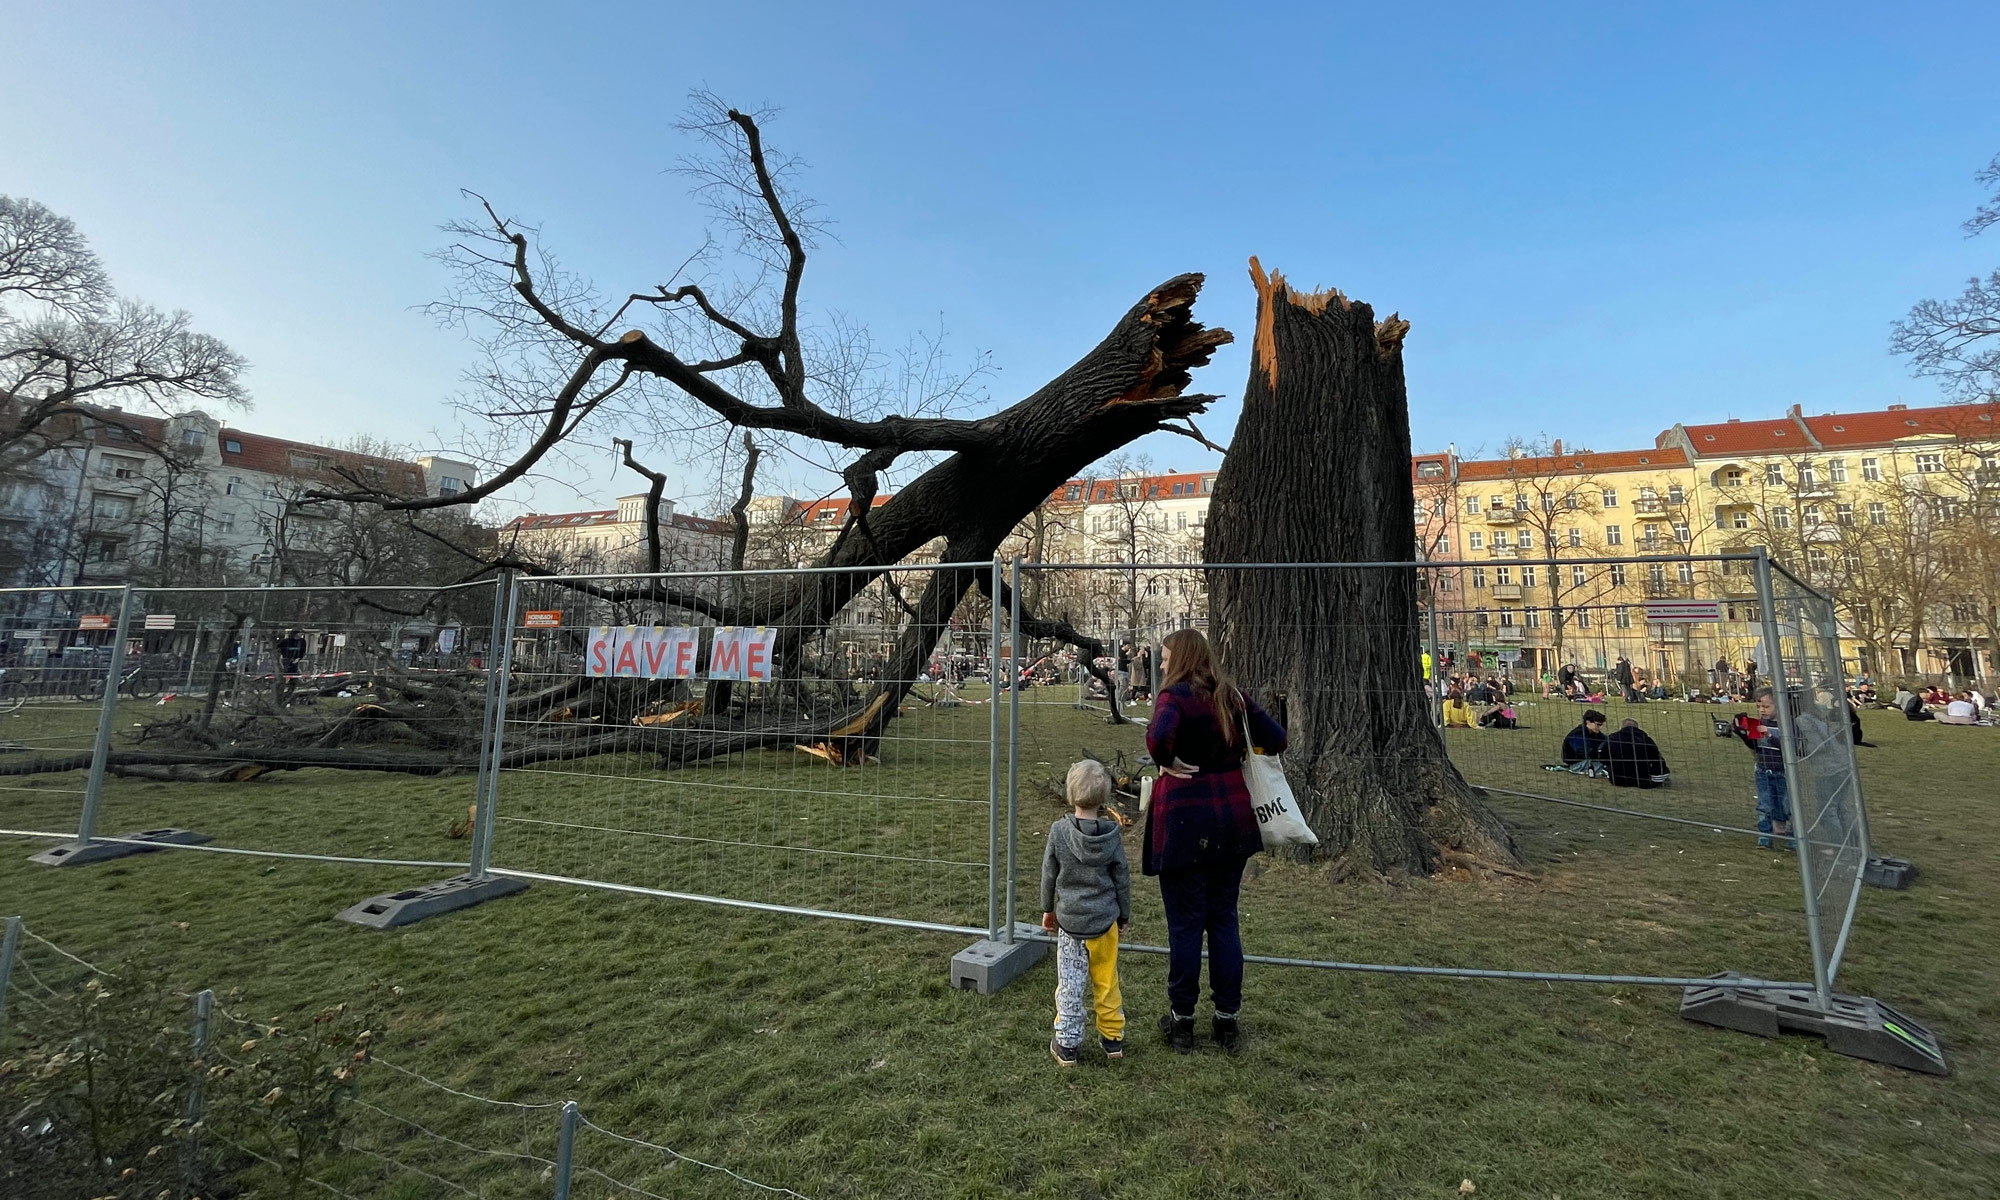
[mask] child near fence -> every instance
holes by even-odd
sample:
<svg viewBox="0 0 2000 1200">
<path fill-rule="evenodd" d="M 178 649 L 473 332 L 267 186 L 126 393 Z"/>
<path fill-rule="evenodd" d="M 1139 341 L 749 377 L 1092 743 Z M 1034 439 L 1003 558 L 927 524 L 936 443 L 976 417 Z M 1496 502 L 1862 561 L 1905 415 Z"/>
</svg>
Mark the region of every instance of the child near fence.
<svg viewBox="0 0 2000 1200">
<path fill-rule="evenodd" d="M 1042 928 L 1056 935 L 1057 966 L 1056 1015 L 1050 1050 L 1060 1067 L 1076 1065 L 1087 1025 L 1086 992 L 1094 1008 L 1098 1034 L 1107 1058 L 1122 1058 L 1125 1017 L 1117 969 L 1118 938 L 1131 919 L 1129 872 L 1118 822 L 1100 817 L 1102 808 L 1111 798 L 1114 783 L 1104 764 L 1088 759 L 1071 766 L 1066 779 L 1066 796 L 1072 811 L 1051 825 L 1042 862 Z"/>
<path fill-rule="evenodd" d="M 1773 833 L 1786 838 L 1785 849 L 1793 849 L 1790 838 L 1792 817 L 1785 774 L 1781 732 L 1773 688 L 1763 687 L 1756 690 L 1757 718 L 1740 713 L 1733 724 L 1733 732 L 1755 755 L 1754 773 L 1757 796 L 1757 844 L 1765 849 L 1773 846 Z"/>
</svg>

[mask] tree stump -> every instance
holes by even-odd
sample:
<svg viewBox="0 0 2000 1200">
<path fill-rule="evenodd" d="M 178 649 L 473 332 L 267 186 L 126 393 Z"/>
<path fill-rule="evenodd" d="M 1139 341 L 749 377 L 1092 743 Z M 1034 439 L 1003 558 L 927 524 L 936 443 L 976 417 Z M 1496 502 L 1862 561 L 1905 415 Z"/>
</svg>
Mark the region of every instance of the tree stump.
<svg viewBox="0 0 2000 1200">
<path fill-rule="evenodd" d="M 1450 864 L 1519 865 L 1519 853 L 1503 824 L 1451 764 L 1423 696 L 1417 572 L 1411 567 L 1210 571 L 1211 630 L 1223 663 L 1290 731 L 1287 769 L 1303 811 L 1342 876 L 1354 871 L 1429 875 Z M 1249 266 L 1258 294 L 1257 328 L 1241 420 L 1215 484 L 1206 534 L 1206 562 L 1410 562 L 1414 551 L 1410 438 L 1401 343 L 1410 326 L 1396 316 L 1377 323 L 1370 308 L 1337 292 L 1296 293 L 1252 258 Z"/>
</svg>

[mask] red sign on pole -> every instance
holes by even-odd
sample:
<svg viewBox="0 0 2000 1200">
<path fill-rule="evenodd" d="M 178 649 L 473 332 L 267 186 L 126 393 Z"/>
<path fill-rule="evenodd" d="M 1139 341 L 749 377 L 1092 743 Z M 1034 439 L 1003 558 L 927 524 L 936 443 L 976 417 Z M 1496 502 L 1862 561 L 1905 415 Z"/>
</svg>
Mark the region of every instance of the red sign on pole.
<svg viewBox="0 0 2000 1200">
<path fill-rule="evenodd" d="M 562 610 L 527 610 L 523 616 L 523 628 L 559 628 L 562 623 Z"/>
<path fill-rule="evenodd" d="M 78 617 L 78 628 L 82 630 L 106 630 L 112 628 L 113 618 L 110 614 L 83 614 Z"/>
</svg>

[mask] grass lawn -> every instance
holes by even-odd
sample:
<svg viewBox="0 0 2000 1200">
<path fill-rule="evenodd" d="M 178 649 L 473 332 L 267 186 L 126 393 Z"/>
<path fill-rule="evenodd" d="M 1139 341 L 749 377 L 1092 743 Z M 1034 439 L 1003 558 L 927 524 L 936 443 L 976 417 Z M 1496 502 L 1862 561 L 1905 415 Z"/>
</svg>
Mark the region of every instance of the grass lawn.
<svg viewBox="0 0 2000 1200">
<path fill-rule="evenodd" d="M 1861 758 L 1878 850 L 1915 859 L 1924 873 L 1911 892 L 1865 894 L 1841 987 L 1891 1001 L 1938 1030 L 1954 1062 L 1950 1078 L 1922 1077 L 1835 1056 L 1809 1038 L 1768 1041 L 1681 1022 L 1673 990 L 1435 981 L 1252 967 L 1243 1058 L 1171 1055 L 1149 1033 L 1164 1000 L 1164 959 L 1132 954 L 1121 964 L 1135 1044 L 1126 1060 L 1059 1071 L 1047 1056 L 1051 964 L 992 998 L 948 990 L 945 961 L 966 939 L 555 886 L 385 935 L 328 920 L 353 900 L 445 873 L 169 852 L 67 871 L 29 866 L 25 840 L 0 857 L 0 907 L 74 952 L 109 965 L 140 946 L 165 959 L 180 986 L 242 990 L 237 1014 L 280 1018 L 392 986 L 382 1059 L 473 1093 L 527 1104 L 575 1099 L 594 1123 L 810 1196 L 1455 1196 L 1466 1178 L 1486 1197 L 2000 1195 L 2000 960 L 2000 731 L 1910 724 L 1876 713 Z M 838 771 L 800 755 L 761 754 L 663 778 L 636 756 L 504 776 L 496 863 L 631 883 L 983 925 L 987 708 L 928 711 L 901 723 L 880 769 Z M 1329 889 L 1314 869 L 1260 861 L 1245 890 L 1245 940 L 1254 952 L 1355 960 L 1629 973 L 1809 975 L 1794 863 L 1735 836 L 1501 797 L 1537 876 L 1533 883 L 1447 880 Z M 299 771 L 238 786 L 109 782 L 102 830 L 182 823 L 257 848 L 448 860 L 465 852 L 443 829 L 471 798 L 471 779 Z M 547 1195 L 539 1164 L 452 1145 L 547 1157 L 557 1114 L 463 1102 L 378 1066 L 363 1095 L 397 1118 L 367 1113 L 364 1145 L 438 1180 L 356 1153 L 322 1176 L 355 1196 L 455 1196 L 440 1178 L 492 1197 Z M 1645 800 L 1701 820 L 1748 820 L 1749 755 L 1704 744 L 1709 709 L 1656 704 L 1637 711 L 1691 785 Z M 586 1129 L 578 1166 L 672 1196 L 750 1194 L 736 1181 Z M 1135 750 L 1138 730 L 1110 730 L 1056 702 L 1024 705 L 1023 784 L 1060 770 L 1083 747 Z M 1536 769 L 1574 714 L 1556 705 L 1529 729 L 1453 748 L 1476 777 L 1567 784 Z M 72 826 L 81 775 L 15 779 L 0 794 L 0 827 Z M 1047 806 L 1028 799 L 1021 820 L 1025 918 Z M 0 720 L 0 741 L 71 742 L 75 731 L 45 732 L 34 709 Z M 1164 938 L 1156 889 L 1138 880 L 1136 941 Z M 636 1194 L 585 1174 L 578 1197 Z M 53 971 L 55 958 L 31 943 L 27 961 Z"/>
</svg>

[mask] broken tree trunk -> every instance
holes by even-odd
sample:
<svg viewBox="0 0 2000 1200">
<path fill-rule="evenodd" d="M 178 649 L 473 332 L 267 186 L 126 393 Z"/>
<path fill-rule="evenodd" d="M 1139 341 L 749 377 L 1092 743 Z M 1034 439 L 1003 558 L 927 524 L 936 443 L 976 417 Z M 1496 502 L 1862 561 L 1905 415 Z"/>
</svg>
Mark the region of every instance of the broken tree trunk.
<svg viewBox="0 0 2000 1200">
<path fill-rule="evenodd" d="M 1422 692 L 1417 572 L 1411 567 L 1210 571 L 1211 625 L 1223 663 L 1290 731 L 1287 768 L 1306 816 L 1339 869 L 1431 875 L 1456 854 L 1502 866 L 1518 865 L 1520 858 L 1508 831 L 1450 763 Z M 1413 557 L 1410 439 L 1401 343 L 1410 325 L 1395 316 L 1377 323 L 1369 306 L 1331 291 L 1296 293 L 1250 260 L 1258 296 L 1257 331 L 1241 420 L 1215 484 L 1206 534 L 1206 562 L 1408 562 Z"/>
</svg>

